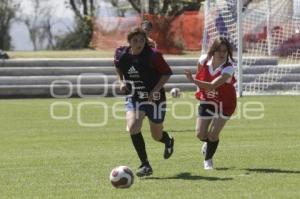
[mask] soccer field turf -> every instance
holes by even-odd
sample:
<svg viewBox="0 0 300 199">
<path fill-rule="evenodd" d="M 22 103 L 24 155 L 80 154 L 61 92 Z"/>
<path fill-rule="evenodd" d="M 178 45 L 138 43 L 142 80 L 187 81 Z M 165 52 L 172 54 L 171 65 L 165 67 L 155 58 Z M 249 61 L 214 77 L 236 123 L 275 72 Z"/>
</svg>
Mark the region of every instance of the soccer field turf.
<svg viewBox="0 0 300 199">
<path fill-rule="evenodd" d="M 135 177 L 135 181 L 130 189 L 116 189 L 112 187 L 108 178 L 112 168 L 119 165 L 126 165 L 135 170 L 139 164 L 138 158 L 133 148 L 129 135 L 125 131 L 125 120 L 118 117 L 124 116 L 123 105 L 123 99 L 117 98 L 82 99 L 36 99 L 0 100 L 0 138 L 0 199 L 13 198 L 28 199 L 38 198 L 45 199 L 49 198 L 124 199 L 219 199 L 223 198 L 234 199 L 268 199 L 272 198 L 281 199 L 294 199 L 300 197 L 300 115 L 299 111 L 300 103 L 300 97 L 284 96 L 244 97 L 239 100 L 240 108 L 235 118 L 228 122 L 222 132 L 219 148 L 214 158 L 215 171 L 203 171 L 203 159 L 200 153 L 201 144 L 195 137 L 195 115 L 189 114 L 196 106 L 196 100 L 189 98 L 169 99 L 169 110 L 166 117 L 165 129 L 175 137 L 175 150 L 173 156 L 168 160 L 162 159 L 164 146 L 160 143 L 153 141 L 149 133 L 148 120 L 144 120 L 143 134 L 145 138 L 148 156 L 154 171 L 151 177 L 140 178 Z M 113 115 L 114 105 L 119 109 Z"/>
</svg>

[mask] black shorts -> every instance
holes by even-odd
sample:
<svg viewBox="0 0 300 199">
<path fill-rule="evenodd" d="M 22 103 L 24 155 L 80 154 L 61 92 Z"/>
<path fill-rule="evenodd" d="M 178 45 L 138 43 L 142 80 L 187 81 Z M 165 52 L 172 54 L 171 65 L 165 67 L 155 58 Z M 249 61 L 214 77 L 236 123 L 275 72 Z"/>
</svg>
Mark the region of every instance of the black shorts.
<svg viewBox="0 0 300 199">
<path fill-rule="evenodd" d="M 198 107 L 198 116 L 203 117 L 207 117 L 208 119 L 212 118 L 216 116 L 218 116 L 218 110 L 217 110 L 218 108 L 215 103 L 200 103 Z"/>
<path fill-rule="evenodd" d="M 146 115 L 153 123 L 158 123 L 156 124 L 162 123 L 164 122 L 166 111 L 166 101 L 162 101 L 155 103 L 150 103 L 146 101 L 142 102 L 135 101 L 134 99 L 128 97 L 126 100 L 125 108 L 126 112 L 129 111 L 136 111 L 134 110 L 144 111 Z"/>
</svg>

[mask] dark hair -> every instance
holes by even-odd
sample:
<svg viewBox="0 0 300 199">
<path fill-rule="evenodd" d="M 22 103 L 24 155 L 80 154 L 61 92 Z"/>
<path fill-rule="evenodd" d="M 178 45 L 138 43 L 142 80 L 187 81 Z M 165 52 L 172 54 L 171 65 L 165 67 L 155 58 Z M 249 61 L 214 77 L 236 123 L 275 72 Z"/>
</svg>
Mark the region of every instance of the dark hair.
<svg viewBox="0 0 300 199">
<path fill-rule="evenodd" d="M 139 34 L 143 36 L 145 39 L 147 43 L 147 37 L 146 33 L 143 29 L 139 27 L 136 27 L 132 29 L 127 35 L 127 41 L 130 42 L 130 41 L 135 35 L 139 35 Z"/>
<path fill-rule="evenodd" d="M 219 49 L 221 45 L 225 45 L 227 49 L 228 53 L 227 62 L 229 61 L 229 57 L 231 61 L 234 62 L 233 56 L 233 52 L 232 52 L 233 50 L 231 45 L 227 38 L 223 37 L 219 37 L 215 39 L 213 43 L 208 52 L 208 57 L 213 57 L 214 53 L 219 50 Z"/>
<path fill-rule="evenodd" d="M 144 48 L 141 53 L 141 56 L 144 56 L 146 60 L 147 59 L 149 62 L 153 62 L 151 61 L 153 50 L 152 52 L 152 48 L 148 45 L 148 37 L 146 36 L 146 32 L 140 27 L 137 27 L 133 28 L 127 35 L 127 39 L 129 43 L 130 41 L 134 36 L 139 35 L 143 35 L 143 36 L 145 39 L 145 44 Z"/>
</svg>

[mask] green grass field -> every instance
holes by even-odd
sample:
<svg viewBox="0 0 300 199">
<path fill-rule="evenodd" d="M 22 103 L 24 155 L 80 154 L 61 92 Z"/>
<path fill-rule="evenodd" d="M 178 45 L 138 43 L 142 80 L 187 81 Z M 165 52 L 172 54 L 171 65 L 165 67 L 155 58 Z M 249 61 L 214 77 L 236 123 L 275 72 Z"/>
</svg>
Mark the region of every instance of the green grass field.
<svg viewBox="0 0 300 199">
<path fill-rule="evenodd" d="M 234 199 L 292 199 L 299 198 L 300 192 L 300 161 L 299 157 L 300 149 L 300 115 L 299 111 L 300 103 L 300 97 L 282 96 L 271 96 L 267 97 L 245 97 L 238 100 L 242 108 L 239 118 L 229 121 L 222 133 L 219 147 L 214 159 L 215 171 L 203 171 L 203 160 L 200 154 L 201 143 L 194 136 L 195 115 L 187 119 L 173 119 L 170 110 L 166 118 L 165 129 L 175 137 L 175 153 L 168 161 L 162 159 L 163 145 L 152 140 L 148 128 L 148 123 L 145 119 L 143 131 L 150 161 L 154 170 L 153 176 L 140 179 L 136 178 L 132 187 L 128 189 L 116 189 L 112 187 L 108 179 L 111 168 L 120 165 L 127 165 L 134 169 L 138 166 L 139 162 L 128 135 L 125 131 L 125 121 L 121 119 L 113 119 L 112 107 L 115 102 L 122 102 L 121 98 L 79 99 L 40 99 L 0 100 L 0 107 L 0 199 L 10 198 L 29 199 L 38 198 L 45 199 L 49 198 L 120 199 L 219 199 L 223 198 Z M 189 116 L 190 108 L 176 103 L 184 102 L 180 99 L 170 99 L 170 106 L 178 117 Z M 51 119 L 50 108 L 55 102 L 67 102 L 73 110 L 71 114 L 65 105 L 55 106 L 53 114 L 61 117 L 70 115 L 69 119 Z M 246 112 L 245 107 L 253 102 L 260 102 L 264 107 L 264 111 Z M 107 117 L 107 125 L 100 127 L 80 126 L 78 120 L 85 124 L 100 123 Z M 264 118 L 255 120 L 247 117 L 260 115 Z M 98 102 L 109 105 L 107 109 L 99 107 Z M 185 99 L 196 107 L 197 102 L 193 99 Z M 120 104 L 118 116 L 124 115 Z M 106 109 L 109 116 L 103 117 Z"/>
</svg>

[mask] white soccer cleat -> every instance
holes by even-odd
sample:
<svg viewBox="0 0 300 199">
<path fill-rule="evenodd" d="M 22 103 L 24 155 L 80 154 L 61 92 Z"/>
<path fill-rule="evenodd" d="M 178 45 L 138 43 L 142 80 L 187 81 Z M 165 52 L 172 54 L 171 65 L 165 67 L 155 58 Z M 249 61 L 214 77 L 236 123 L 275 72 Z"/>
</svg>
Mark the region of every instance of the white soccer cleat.
<svg viewBox="0 0 300 199">
<path fill-rule="evenodd" d="M 213 163 L 212 159 L 207 159 L 209 160 L 205 160 L 204 163 L 204 169 L 207 170 L 212 170 L 213 168 Z"/>
<path fill-rule="evenodd" d="M 204 142 L 201 149 L 201 152 L 204 157 L 206 156 L 207 146 L 207 142 Z"/>
</svg>

